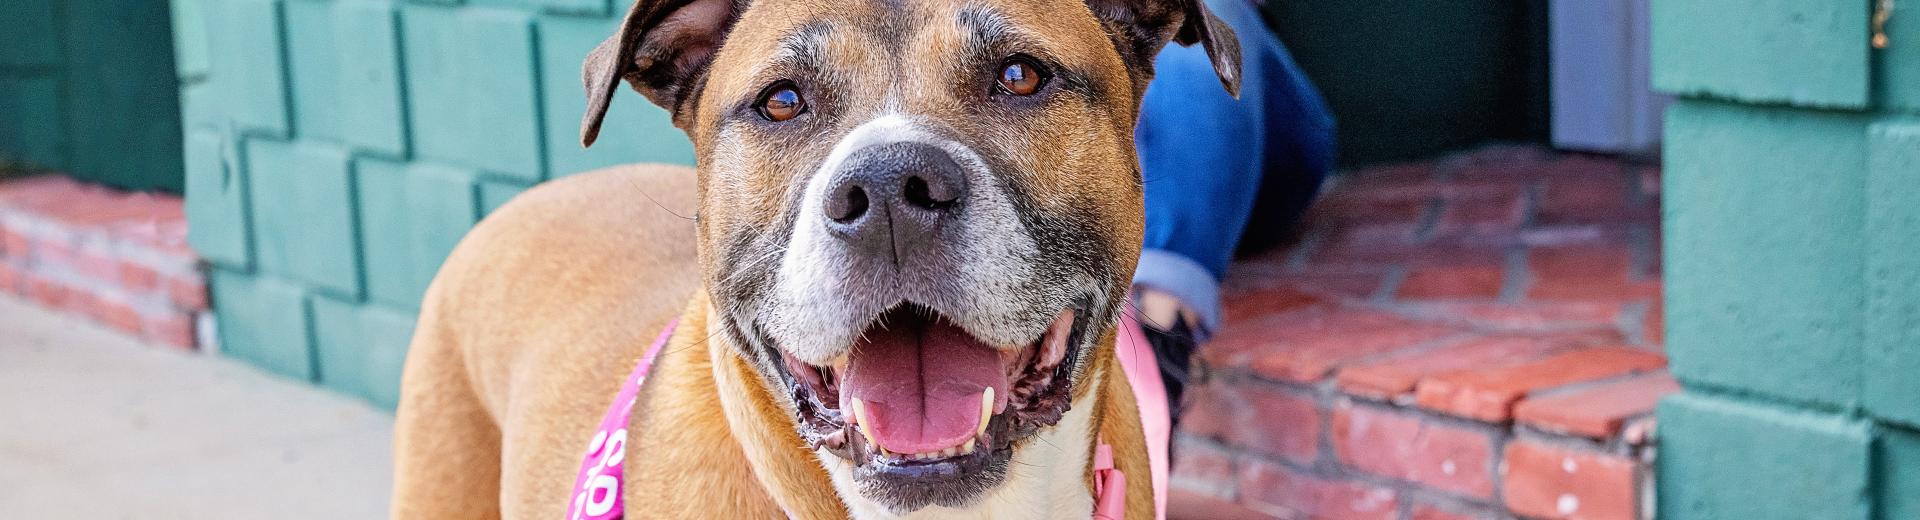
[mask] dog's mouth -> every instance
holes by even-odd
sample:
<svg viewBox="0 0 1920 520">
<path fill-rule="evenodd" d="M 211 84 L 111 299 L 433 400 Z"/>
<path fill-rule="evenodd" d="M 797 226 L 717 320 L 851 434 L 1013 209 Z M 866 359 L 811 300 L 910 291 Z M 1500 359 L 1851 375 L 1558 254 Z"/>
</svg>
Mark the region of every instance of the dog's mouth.
<svg viewBox="0 0 1920 520">
<path fill-rule="evenodd" d="M 1070 406 L 1070 380 L 1085 316 L 1071 308 L 1059 312 L 1041 336 L 1017 348 L 996 348 L 981 341 L 934 310 L 905 303 L 875 318 L 848 354 L 823 367 L 809 364 L 780 351 L 781 367 L 791 382 L 802 436 L 816 449 L 823 449 L 855 464 L 855 477 L 890 486 L 952 483 L 985 489 L 997 483 L 1016 442 L 1059 420 Z"/>
</svg>

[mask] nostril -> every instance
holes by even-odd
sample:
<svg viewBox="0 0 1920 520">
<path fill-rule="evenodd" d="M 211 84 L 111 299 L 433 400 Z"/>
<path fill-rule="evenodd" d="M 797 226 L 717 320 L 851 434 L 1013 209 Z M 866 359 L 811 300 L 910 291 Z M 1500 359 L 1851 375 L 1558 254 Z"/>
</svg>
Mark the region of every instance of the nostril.
<svg viewBox="0 0 1920 520">
<path fill-rule="evenodd" d="M 914 174 L 905 181 L 903 194 L 906 201 L 914 206 L 929 209 L 942 209 L 950 205 L 958 199 L 957 193 L 947 183 L 941 182 L 930 183 L 923 177 Z"/>
<path fill-rule="evenodd" d="M 858 219 L 868 210 L 869 202 L 867 195 L 862 187 L 850 184 L 842 188 L 842 192 L 829 199 L 824 209 L 827 216 L 836 221 L 844 223 Z"/>
</svg>

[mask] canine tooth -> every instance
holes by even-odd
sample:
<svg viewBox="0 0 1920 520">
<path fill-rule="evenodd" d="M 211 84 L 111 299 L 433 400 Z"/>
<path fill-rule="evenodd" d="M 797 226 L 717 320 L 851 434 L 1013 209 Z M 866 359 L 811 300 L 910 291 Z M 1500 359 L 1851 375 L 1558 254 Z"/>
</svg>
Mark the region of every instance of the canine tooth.
<svg viewBox="0 0 1920 520">
<path fill-rule="evenodd" d="M 872 434 L 871 427 L 866 419 L 866 413 L 864 402 L 858 398 L 851 398 L 851 406 L 855 421 L 867 443 L 877 448 L 880 453 L 887 453 L 885 449 L 879 445 Z"/>
<path fill-rule="evenodd" d="M 983 390 L 979 423 L 976 428 L 976 437 L 984 434 L 993 410 L 993 403 L 994 391 L 993 387 L 988 387 Z"/>
<path fill-rule="evenodd" d="M 975 449 L 975 439 L 969 438 L 959 449 L 959 454 L 971 454 Z"/>
</svg>

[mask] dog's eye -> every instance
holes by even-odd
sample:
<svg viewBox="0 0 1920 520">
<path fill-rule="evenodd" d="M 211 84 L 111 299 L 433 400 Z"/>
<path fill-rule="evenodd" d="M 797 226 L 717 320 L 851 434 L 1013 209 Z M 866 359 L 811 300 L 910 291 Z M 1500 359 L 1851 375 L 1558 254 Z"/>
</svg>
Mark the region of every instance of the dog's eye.
<svg viewBox="0 0 1920 520">
<path fill-rule="evenodd" d="M 780 122 L 790 120 L 805 112 L 806 104 L 804 99 L 792 84 L 783 82 L 767 89 L 762 95 L 757 107 L 760 114 L 769 121 Z"/>
<path fill-rule="evenodd" d="M 1040 66 L 1027 56 L 1015 56 L 1004 63 L 998 77 L 998 84 L 1001 91 L 1007 94 L 1019 96 L 1027 96 L 1037 93 L 1044 84 L 1046 79 Z"/>
</svg>

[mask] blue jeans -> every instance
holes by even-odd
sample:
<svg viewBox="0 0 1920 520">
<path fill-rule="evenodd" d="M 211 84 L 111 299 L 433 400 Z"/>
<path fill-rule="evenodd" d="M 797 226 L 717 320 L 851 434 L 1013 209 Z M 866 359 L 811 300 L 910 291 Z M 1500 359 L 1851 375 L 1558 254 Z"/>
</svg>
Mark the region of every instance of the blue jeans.
<svg viewBox="0 0 1920 520">
<path fill-rule="evenodd" d="M 1237 100 L 1225 93 L 1202 47 L 1170 45 L 1155 59 L 1156 76 L 1145 93 L 1136 138 L 1144 182 L 1146 227 L 1142 254 L 1134 284 L 1169 293 L 1200 314 L 1202 331 L 1216 330 L 1220 320 L 1219 283 L 1247 229 L 1280 230 L 1298 218 L 1334 165 L 1334 121 L 1323 100 L 1261 18 L 1251 0 L 1207 0 L 1212 11 L 1235 29 L 1243 51 L 1241 98 Z M 1269 242 L 1271 237 L 1246 237 Z"/>
</svg>

